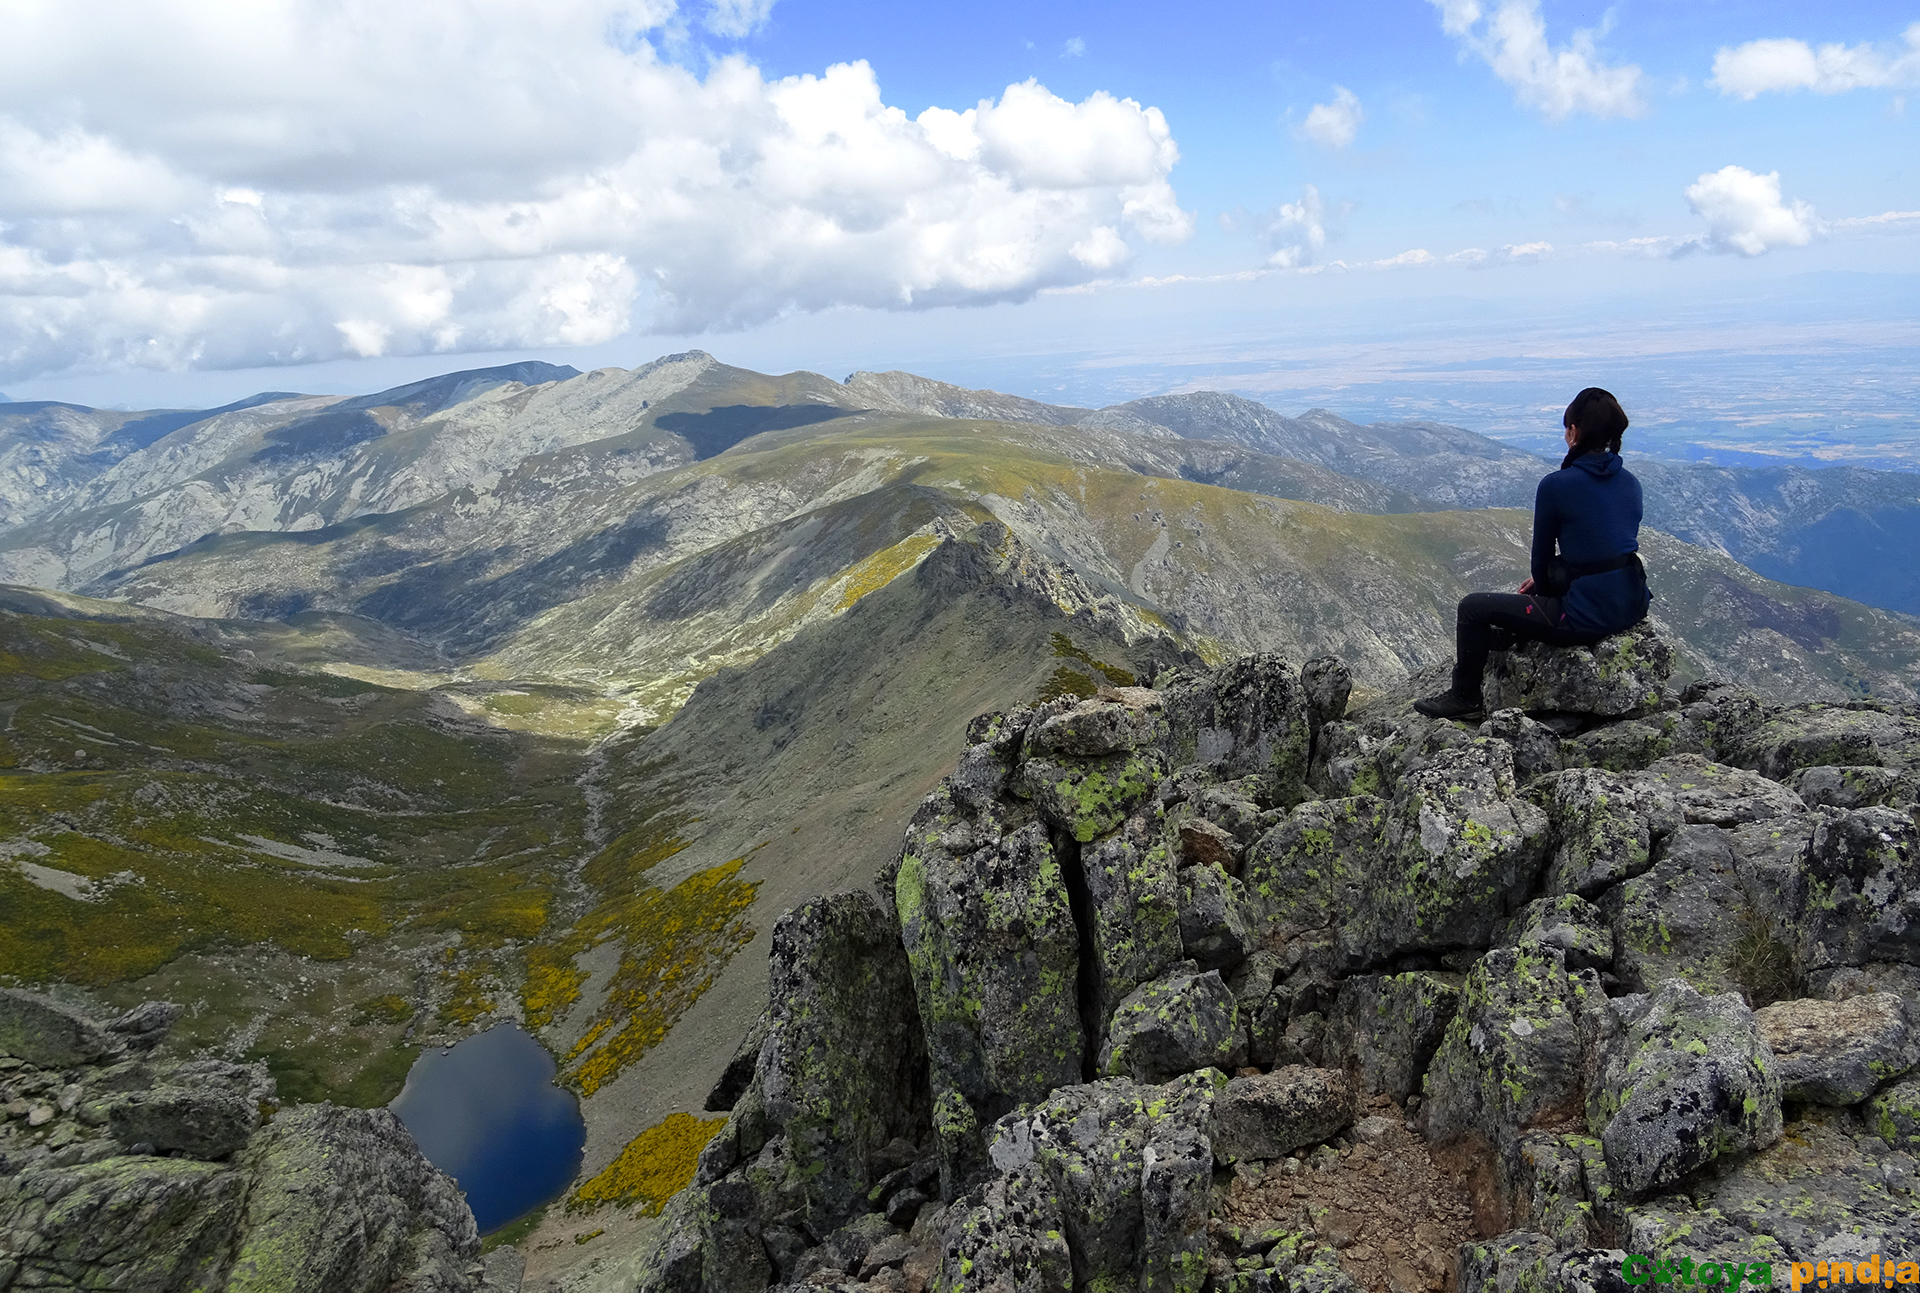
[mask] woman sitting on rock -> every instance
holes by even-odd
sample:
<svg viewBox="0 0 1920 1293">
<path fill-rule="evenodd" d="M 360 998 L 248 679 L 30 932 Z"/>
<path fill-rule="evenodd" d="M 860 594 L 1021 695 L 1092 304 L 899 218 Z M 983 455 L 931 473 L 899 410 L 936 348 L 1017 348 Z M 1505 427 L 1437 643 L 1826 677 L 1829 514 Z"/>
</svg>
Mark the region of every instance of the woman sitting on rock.
<svg viewBox="0 0 1920 1293">
<path fill-rule="evenodd" d="M 1563 424 L 1568 451 L 1559 470 L 1543 478 L 1536 492 L 1530 575 L 1514 593 L 1472 593 L 1458 603 L 1456 659 L 1449 690 L 1414 703 L 1419 713 L 1438 718 L 1460 718 L 1482 710 L 1482 675 L 1490 650 L 1510 647 L 1517 638 L 1560 646 L 1589 645 L 1643 620 L 1651 599 L 1638 555 L 1638 531 L 1642 516 L 1641 483 L 1624 466 L 1618 452 L 1629 420 L 1613 394 L 1592 386 L 1579 392 L 1564 412 Z"/>
</svg>

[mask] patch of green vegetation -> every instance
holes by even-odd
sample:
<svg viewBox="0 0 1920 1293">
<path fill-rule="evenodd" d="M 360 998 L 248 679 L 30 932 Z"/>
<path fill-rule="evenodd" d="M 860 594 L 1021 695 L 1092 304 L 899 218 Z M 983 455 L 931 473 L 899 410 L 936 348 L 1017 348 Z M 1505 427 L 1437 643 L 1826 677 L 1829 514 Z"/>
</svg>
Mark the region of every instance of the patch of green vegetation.
<svg viewBox="0 0 1920 1293">
<path fill-rule="evenodd" d="M 1084 672 L 1070 666 L 1063 665 L 1056 668 L 1042 684 L 1035 695 L 1035 704 L 1041 704 L 1063 697 L 1070 696 L 1080 699 L 1090 699 L 1097 694 L 1098 687 Z"/>
<path fill-rule="evenodd" d="M 501 1246 L 518 1244 L 533 1234 L 543 1222 L 551 1205 L 544 1205 L 525 1216 L 509 1223 L 483 1237 L 481 1241 L 481 1251 L 483 1255 Z"/>
<path fill-rule="evenodd" d="M 1764 913 L 1749 903 L 1738 914 L 1739 932 L 1727 956 L 1727 975 L 1741 989 L 1751 1009 L 1798 997 L 1799 971 L 1794 949 L 1781 939 Z"/>
<path fill-rule="evenodd" d="M 402 1024 L 411 1019 L 415 1012 L 413 1005 L 403 997 L 390 993 L 362 1002 L 352 1018 L 355 1024 L 371 1023 Z"/>
<path fill-rule="evenodd" d="M 117 997 L 139 981 L 195 1008 L 195 1045 L 219 1049 L 267 1010 L 253 1053 L 269 1062 L 287 1098 L 382 1104 L 398 1090 L 413 1052 L 396 1035 L 418 1009 L 465 1027 L 496 1006 L 522 975 L 518 950 L 546 932 L 557 888 L 587 847 L 580 743 L 447 726 L 428 696 L 353 679 L 256 667 L 223 658 L 154 625 L 51 620 L 0 614 L 0 653 L 27 663 L 0 680 L 13 702 L 0 773 L 0 837 L 34 845 L 36 863 L 78 878 L 57 889 L 38 886 L 19 868 L 0 868 L 0 980 L 29 985 L 71 981 Z M 301 966 L 377 964 L 383 974 L 414 974 L 403 946 L 419 947 L 419 936 L 453 939 L 451 956 L 416 1004 L 351 969 L 353 991 L 337 990 L 340 970 L 310 978 Z M 237 956 L 264 980 L 230 977 Z M 125 670 L 116 652 L 143 664 L 139 677 Z"/>
<path fill-rule="evenodd" d="M 328 1039 L 307 1045 L 282 1049 L 261 1049 L 248 1057 L 263 1061 L 274 1078 L 280 1100 L 290 1103 L 315 1103 L 325 1101 L 360 1108 L 382 1108 L 398 1096 L 421 1048 L 409 1045 L 371 1046 L 356 1045 L 353 1040 Z M 333 1075 L 345 1068 L 352 1075 L 342 1080 Z"/>
<path fill-rule="evenodd" d="M 561 940 L 560 950 L 585 949 L 615 938 L 623 948 L 601 1006 L 589 1022 L 587 1032 L 566 1057 L 562 1080 L 589 1097 L 658 1043 L 692 1004 L 708 989 L 732 955 L 752 939 L 753 929 L 744 919 L 757 894 L 759 883 L 739 880 L 744 857 L 691 875 L 668 891 L 647 884 L 627 893 L 612 892 Z"/>
<path fill-rule="evenodd" d="M 297 674 L 263 668 L 249 675 L 248 682 L 273 687 L 298 687 L 328 698 L 346 698 L 373 693 L 389 692 L 395 689 L 359 679 L 326 672 L 302 673 Z"/>
<path fill-rule="evenodd" d="M 1123 668 L 1097 660 L 1084 650 L 1076 645 L 1063 633 L 1056 631 L 1051 634 L 1052 653 L 1057 657 L 1079 661 L 1102 675 L 1109 684 L 1116 687 L 1131 687 L 1136 685 L 1136 676 Z"/>
<path fill-rule="evenodd" d="M 835 605 L 834 610 L 846 610 L 866 595 L 884 586 L 916 564 L 941 541 L 932 535 L 911 535 L 898 543 L 874 553 L 860 561 L 847 571 L 845 586 Z"/>
</svg>

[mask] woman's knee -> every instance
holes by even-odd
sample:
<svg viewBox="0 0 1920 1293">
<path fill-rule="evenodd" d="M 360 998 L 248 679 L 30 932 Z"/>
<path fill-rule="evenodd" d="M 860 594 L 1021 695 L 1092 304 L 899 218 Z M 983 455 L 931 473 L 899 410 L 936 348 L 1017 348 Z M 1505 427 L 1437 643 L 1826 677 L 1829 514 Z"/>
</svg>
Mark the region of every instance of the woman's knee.
<svg viewBox="0 0 1920 1293">
<path fill-rule="evenodd" d="M 1480 593 L 1476 592 L 1463 597 L 1457 605 L 1456 622 L 1461 625 L 1485 623 L 1497 607 L 1498 594 Z"/>
</svg>

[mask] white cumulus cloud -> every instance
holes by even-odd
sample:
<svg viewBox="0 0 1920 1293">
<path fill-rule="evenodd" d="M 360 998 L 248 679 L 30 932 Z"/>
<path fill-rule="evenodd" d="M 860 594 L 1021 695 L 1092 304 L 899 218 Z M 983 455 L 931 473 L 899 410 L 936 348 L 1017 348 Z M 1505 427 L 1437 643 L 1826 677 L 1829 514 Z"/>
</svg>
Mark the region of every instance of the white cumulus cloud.
<svg viewBox="0 0 1920 1293">
<path fill-rule="evenodd" d="M 1296 131 L 1296 136 L 1335 149 L 1346 147 L 1352 143 L 1365 117 L 1359 98 L 1344 86 L 1336 86 L 1333 102 L 1314 105 Z"/>
<path fill-rule="evenodd" d="M 1706 236 L 1681 244 L 1675 254 L 1701 250 L 1735 253 L 1752 257 L 1780 247 L 1803 247 L 1826 230 L 1813 208 L 1803 201 L 1783 202 L 1778 171 L 1760 175 L 1734 164 L 1702 175 L 1685 192 L 1692 210 L 1708 223 Z"/>
<path fill-rule="evenodd" d="M 1764 93 L 1806 89 L 1821 94 L 1836 94 L 1860 88 L 1895 87 L 1920 84 L 1920 21 L 1904 30 L 1905 50 L 1884 51 L 1868 43 L 1853 46 L 1831 43 L 1816 47 L 1797 39 L 1760 39 L 1717 51 L 1710 83 L 1723 93 L 1750 100 Z"/>
<path fill-rule="evenodd" d="M 1598 56 L 1595 30 L 1575 30 L 1568 44 L 1556 48 L 1550 44 L 1537 0 L 1500 0 L 1489 9 L 1476 0 L 1429 0 L 1441 14 L 1443 31 L 1459 40 L 1463 51 L 1479 56 L 1501 80 L 1514 87 L 1517 101 L 1557 121 L 1579 112 L 1601 117 L 1636 116 L 1646 111 L 1639 66 L 1609 66 Z"/>
<path fill-rule="evenodd" d="M 787 313 L 845 305 L 904 308 L 1012 299 L 1093 280 L 1127 260 L 1142 241 L 1180 241 L 1192 228 L 1168 180 L 1179 150 L 1160 111 L 1104 92 L 1072 103 L 1029 81 L 962 110 L 931 108 L 914 117 L 887 103 L 865 62 L 774 80 L 735 54 L 696 74 L 661 54 L 684 24 L 670 0 L 292 0 L 217 8 L 191 0 L 150 0 L 103 22 L 85 6 L 0 3 L 0 377 L 119 365 L 234 367 L 371 355 L 600 343 L 636 326 L 675 333 L 748 326 Z M 746 31 L 766 21 L 770 0 L 722 0 L 696 15 L 711 31 Z"/>
<path fill-rule="evenodd" d="M 723 36 L 744 37 L 758 30 L 766 24 L 774 7 L 774 0 L 713 0 L 704 20 L 704 25 L 711 31 Z"/>
<path fill-rule="evenodd" d="M 1327 240 L 1325 205 L 1315 185 L 1306 184 L 1299 202 L 1282 204 L 1270 215 L 1265 226 L 1266 237 L 1276 246 L 1267 263 L 1278 268 L 1297 268 L 1308 264 L 1324 247 Z"/>
</svg>

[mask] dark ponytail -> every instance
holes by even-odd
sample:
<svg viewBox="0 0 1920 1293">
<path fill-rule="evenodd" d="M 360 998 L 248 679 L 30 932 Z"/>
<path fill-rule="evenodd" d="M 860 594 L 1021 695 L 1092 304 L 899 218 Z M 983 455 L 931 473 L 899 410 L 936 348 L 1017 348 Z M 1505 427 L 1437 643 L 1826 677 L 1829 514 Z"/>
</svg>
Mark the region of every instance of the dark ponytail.
<svg viewBox="0 0 1920 1293">
<path fill-rule="evenodd" d="M 1627 416 L 1614 395 L 1602 388 L 1590 387 L 1581 390 L 1567 407 L 1563 419 L 1563 426 L 1577 428 L 1577 438 L 1563 460 L 1562 469 L 1571 466 L 1575 460 L 1584 454 L 1603 450 L 1618 453 L 1621 448 L 1623 434 L 1629 424 Z"/>
</svg>

